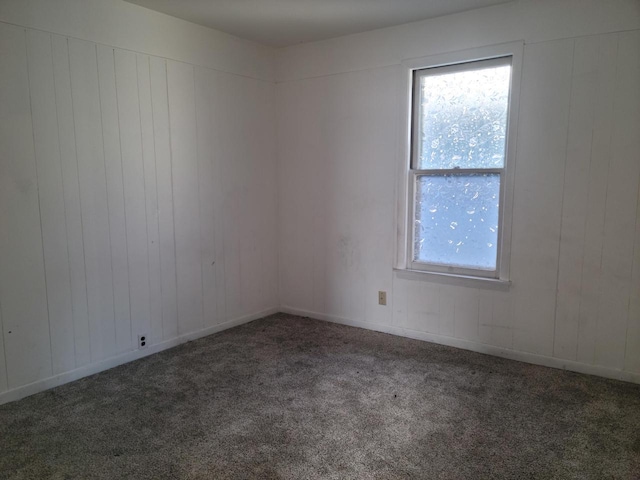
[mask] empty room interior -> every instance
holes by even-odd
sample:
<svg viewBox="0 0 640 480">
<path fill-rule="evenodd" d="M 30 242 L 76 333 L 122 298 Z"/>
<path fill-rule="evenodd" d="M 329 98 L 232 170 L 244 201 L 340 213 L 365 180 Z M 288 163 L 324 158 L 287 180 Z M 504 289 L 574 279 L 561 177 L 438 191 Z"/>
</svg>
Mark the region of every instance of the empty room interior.
<svg viewBox="0 0 640 480">
<path fill-rule="evenodd" d="M 640 0 L 0 0 L 0 479 L 640 479 Z"/>
</svg>

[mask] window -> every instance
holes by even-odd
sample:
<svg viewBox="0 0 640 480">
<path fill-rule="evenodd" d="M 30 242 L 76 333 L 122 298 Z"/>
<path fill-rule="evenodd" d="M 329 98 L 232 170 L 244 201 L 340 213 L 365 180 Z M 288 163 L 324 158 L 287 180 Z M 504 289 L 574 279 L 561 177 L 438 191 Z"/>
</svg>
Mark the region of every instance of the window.
<svg viewBox="0 0 640 480">
<path fill-rule="evenodd" d="M 411 99 L 409 127 L 409 160 L 406 175 L 406 230 L 404 267 L 409 270 L 506 280 L 508 276 L 508 263 L 512 186 L 512 171 L 511 164 L 514 123 L 513 80 L 514 55 L 510 52 L 468 61 L 457 59 L 447 63 L 440 62 L 411 69 Z"/>
</svg>

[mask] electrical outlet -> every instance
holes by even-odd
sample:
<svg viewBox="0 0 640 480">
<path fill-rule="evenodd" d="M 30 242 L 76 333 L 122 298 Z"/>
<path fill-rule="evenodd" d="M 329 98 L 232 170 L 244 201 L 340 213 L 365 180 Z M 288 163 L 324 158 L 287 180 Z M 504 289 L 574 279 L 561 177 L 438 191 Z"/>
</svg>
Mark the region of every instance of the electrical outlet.
<svg viewBox="0 0 640 480">
<path fill-rule="evenodd" d="M 379 291 L 378 294 L 378 301 L 379 305 L 387 305 L 387 295 L 386 291 Z"/>
<path fill-rule="evenodd" d="M 145 334 L 138 336 L 138 348 L 141 349 L 146 347 L 147 345 L 147 335 Z"/>
</svg>

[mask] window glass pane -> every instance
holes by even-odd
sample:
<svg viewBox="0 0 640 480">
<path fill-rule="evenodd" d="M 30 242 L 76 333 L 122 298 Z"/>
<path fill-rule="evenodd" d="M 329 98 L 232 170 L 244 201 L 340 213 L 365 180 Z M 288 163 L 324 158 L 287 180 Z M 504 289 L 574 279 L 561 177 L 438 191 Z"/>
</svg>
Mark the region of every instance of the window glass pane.
<svg viewBox="0 0 640 480">
<path fill-rule="evenodd" d="M 435 68 L 432 74 L 419 76 L 419 96 L 417 142 L 418 151 L 415 168 L 421 169 L 484 168 L 500 168 L 504 167 L 506 129 L 511 67 L 507 65 L 488 68 L 439 74 Z"/>
<path fill-rule="evenodd" d="M 421 175 L 416 178 L 414 257 L 414 261 L 435 264 L 490 270 L 496 270 L 500 188 L 500 174 L 457 174 L 455 175 Z"/>
</svg>

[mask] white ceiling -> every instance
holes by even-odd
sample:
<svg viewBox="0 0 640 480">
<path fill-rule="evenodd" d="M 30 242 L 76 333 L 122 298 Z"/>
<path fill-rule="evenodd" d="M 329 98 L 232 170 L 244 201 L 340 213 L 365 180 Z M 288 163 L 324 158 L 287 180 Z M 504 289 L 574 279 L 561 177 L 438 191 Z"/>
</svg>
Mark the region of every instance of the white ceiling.
<svg viewBox="0 0 640 480">
<path fill-rule="evenodd" d="M 340 36 L 464 11 L 507 2 L 511 0 L 125 0 L 139 5 L 243 38 L 274 47 L 281 47 Z"/>
</svg>

